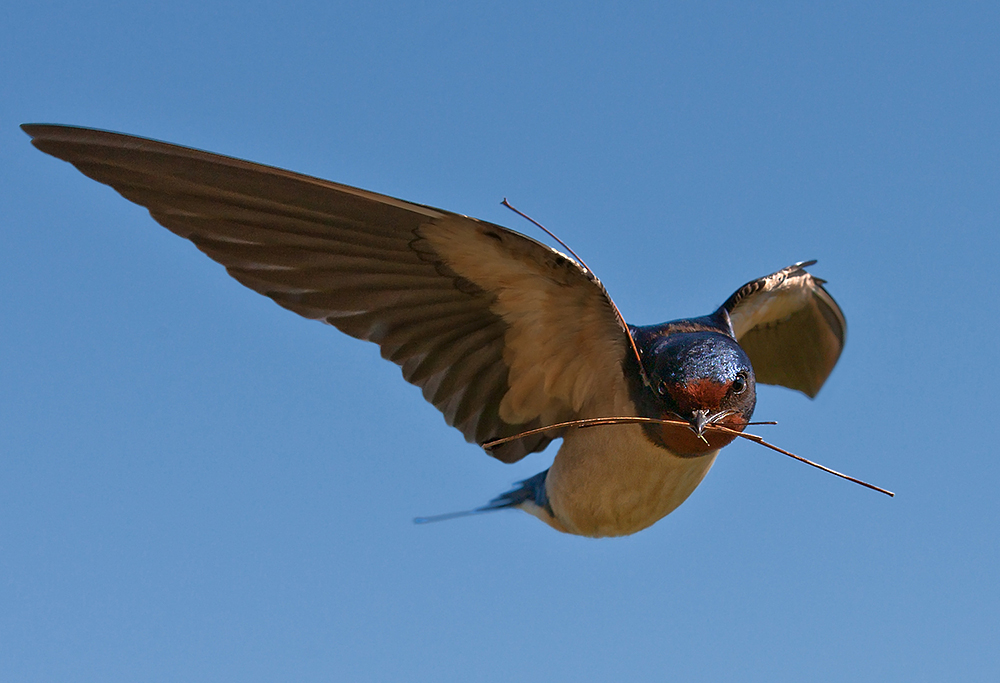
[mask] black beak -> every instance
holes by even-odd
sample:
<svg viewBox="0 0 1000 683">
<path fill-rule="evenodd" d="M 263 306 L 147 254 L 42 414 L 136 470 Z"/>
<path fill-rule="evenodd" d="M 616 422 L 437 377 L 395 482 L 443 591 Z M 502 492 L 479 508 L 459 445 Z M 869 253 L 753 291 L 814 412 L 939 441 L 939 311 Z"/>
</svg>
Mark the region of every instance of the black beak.
<svg viewBox="0 0 1000 683">
<path fill-rule="evenodd" d="M 703 434 L 704 428 L 709 422 L 709 411 L 705 409 L 693 411 L 693 417 L 689 421 L 692 429 L 700 438 Z"/>
</svg>

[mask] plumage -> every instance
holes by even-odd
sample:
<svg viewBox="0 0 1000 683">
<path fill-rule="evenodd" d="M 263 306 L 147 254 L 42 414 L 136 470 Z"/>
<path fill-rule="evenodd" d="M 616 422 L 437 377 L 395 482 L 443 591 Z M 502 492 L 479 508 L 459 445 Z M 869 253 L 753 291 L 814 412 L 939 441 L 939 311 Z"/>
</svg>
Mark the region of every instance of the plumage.
<svg viewBox="0 0 1000 683">
<path fill-rule="evenodd" d="M 735 292 L 722 306 L 730 315 L 735 335 L 750 357 L 760 382 L 784 386 L 801 391 L 812 397 L 816 395 L 837 362 L 845 341 L 846 322 L 840 308 L 822 286 L 823 281 L 813 277 L 804 268 L 816 262 L 810 261 L 795 264 L 770 275 L 748 283 Z"/>
<path fill-rule="evenodd" d="M 74 127 L 31 124 L 23 126 L 38 149 L 64 160 L 150 211 L 151 217 L 227 268 L 236 280 L 302 316 L 325 322 L 352 336 L 374 342 L 468 440 L 477 444 L 576 419 L 612 416 L 680 417 L 692 426 L 655 428 L 630 424 L 587 429 L 557 427 L 498 446 L 489 453 L 511 463 L 563 436 L 563 442 L 551 468 L 478 510 L 520 507 L 562 531 L 594 536 L 633 534 L 675 509 L 702 480 L 727 437 L 701 430 L 712 422 L 742 429 L 754 409 L 754 378 L 815 395 L 835 365 L 844 341 L 845 321 L 836 303 L 800 263 L 744 285 L 711 316 L 641 328 L 625 326 L 599 279 L 572 258 L 517 232 L 469 217 L 266 166 L 131 136 Z"/>
</svg>

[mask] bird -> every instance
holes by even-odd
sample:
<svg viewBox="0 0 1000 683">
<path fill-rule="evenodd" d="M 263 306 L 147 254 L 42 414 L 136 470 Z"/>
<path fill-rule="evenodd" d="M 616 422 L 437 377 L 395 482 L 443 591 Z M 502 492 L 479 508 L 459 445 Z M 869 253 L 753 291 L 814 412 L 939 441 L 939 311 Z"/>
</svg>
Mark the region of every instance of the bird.
<svg viewBox="0 0 1000 683">
<path fill-rule="evenodd" d="M 749 423 L 756 405 L 756 383 L 782 385 L 814 398 L 835 366 L 845 343 L 846 318 L 821 281 L 805 270 L 816 261 L 799 262 L 741 286 L 710 315 L 639 327 L 626 323 L 599 278 L 566 246 L 569 255 L 508 228 L 459 214 L 264 165 L 130 135 L 65 125 L 23 124 L 32 144 L 147 209 L 156 222 L 191 242 L 239 282 L 301 316 L 325 322 L 351 336 L 374 343 L 469 442 L 486 446 L 490 456 L 510 464 L 563 439 L 550 467 L 464 515 L 513 508 L 527 512 L 560 532 L 592 537 L 624 536 L 643 530 L 681 506 L 707 474 L 717 456 Z M 601 427 L 586 427 L 587 420 L 616 418 Z"/>
</svg>

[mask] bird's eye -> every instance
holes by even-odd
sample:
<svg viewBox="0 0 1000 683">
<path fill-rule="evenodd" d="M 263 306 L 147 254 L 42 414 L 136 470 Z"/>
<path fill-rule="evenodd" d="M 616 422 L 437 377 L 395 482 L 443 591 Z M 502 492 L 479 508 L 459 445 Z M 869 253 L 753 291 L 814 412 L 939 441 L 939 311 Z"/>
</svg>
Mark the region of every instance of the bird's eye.
<svg viewBox="0 0 1000 683">
<path fill-rule="evenodd" d="M 740 394 L 744 392 L 746 388 L 747 384 L 746 379 L 743 375 L 738 375 L 732 383 L 731 387 L 734 394 Z"/>
</svg>

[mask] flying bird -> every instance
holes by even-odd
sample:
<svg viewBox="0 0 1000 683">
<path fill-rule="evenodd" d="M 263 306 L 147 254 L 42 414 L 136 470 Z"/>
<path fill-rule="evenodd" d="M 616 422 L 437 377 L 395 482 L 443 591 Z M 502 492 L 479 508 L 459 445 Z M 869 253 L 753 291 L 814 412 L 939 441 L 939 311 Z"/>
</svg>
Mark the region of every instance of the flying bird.
<svg viewBox="0 0 1000 683">
<path fill-rule="evenodd" d="M 679 507 L 705 477 L 720 450 L 749 423 L 756 404 L 756 383 L 783 385 L 814 397 L 836 364 L 844 344 L 846 324 L 841 310 L 820 281 L 804 269 L 815 262 L 798 263 L 741 286 L 712 314 L 649 326 L 627 325 L 599 279 L 579 260 L 507 228 L 462 215 L 259 164 L 123 134 L 67 126 L 27 124 L 22 127 L 39 150 L 74 164 L 80 171 L 148 209 L 153 219 L 223 265 L 234 279 L 303 317 L 323 321 L 354 337 L 373 342 L 469 442 L 488 445 L 487 453 L 510 464 L 563 438 L 551 467 L 470 513 L 518 507 L 562 532 L 596 537 L 628 535 L 647 527 Z M 586 429 L 583 420 L 610 417 L 635 420 Z"/>
</svg>

